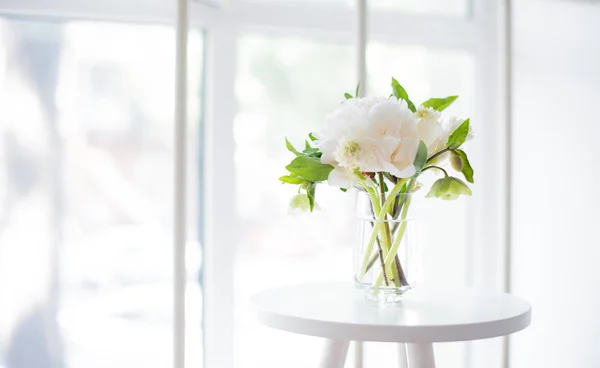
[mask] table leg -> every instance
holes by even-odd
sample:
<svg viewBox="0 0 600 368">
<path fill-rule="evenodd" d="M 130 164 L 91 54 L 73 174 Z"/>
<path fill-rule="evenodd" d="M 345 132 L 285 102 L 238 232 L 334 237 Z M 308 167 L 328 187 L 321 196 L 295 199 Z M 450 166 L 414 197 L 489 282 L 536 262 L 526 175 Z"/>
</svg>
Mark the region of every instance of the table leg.
<svg viewBox="0 0 600 368">
<path fill-rule="evenodd" d="M 435 368 L 435 361 L 434 356 L 433 347 L 431 343 L 406 343 L 409 366 L 411 368 Z"/>
<path fill-rule="evenodd" d="M 398 347 L 398 348 L 399 368 L 408 368 L 407 350 L 407 347 L 405 343 L 400 343 L 399 342 Z"/>
<path fill-rule="evenodd" d="M 355 357 L 354 355 L 355 364 L 354 368 L 363 368 L 364 362 L 364 357 L 363 359 L 364 351 L 364 345 L 362 341 L 355 341 L 354 343 L 354 347 Z"/>
<path fill-rule="evenodd" d="M 322 356 L 320 362 L 319 368 L 344 368 L 346 358 L 349 346 L 349 341 L 326 340 L 326 345 Z"/>
</svg>

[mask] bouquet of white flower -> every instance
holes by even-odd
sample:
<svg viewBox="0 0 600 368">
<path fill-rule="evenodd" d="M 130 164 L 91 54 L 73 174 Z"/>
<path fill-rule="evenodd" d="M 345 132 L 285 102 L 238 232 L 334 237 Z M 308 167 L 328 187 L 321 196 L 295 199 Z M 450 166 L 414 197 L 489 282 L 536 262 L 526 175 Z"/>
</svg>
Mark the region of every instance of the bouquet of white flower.
<svg viewBox="0 0 600 368">
<path fill-rule="evenodd" d="M 458 96 L 430 99 L 417 106 L 410 100 L 406 90 L 392 77 L 392 94 L 388 97 L 358 97 L 358 86 L 356 95 L 345 94 L 346 100 L 332 113 L 326 117 L 325 126 L 320 132 L 310 133 L 304 149 L 299 152 L 286 138 L 286 147 L 296 156 L 286 168 L 290 174 L 279 178 L 282 182 L 299 186 L 297 195 L 292 199 L 291 207 L 312 211 L 315 205 L 315 192 L 317 184 L 325 182 L 344 191 L 355 187 L 369 196 L 372 216 L 369 220 L 370 234 L 363 250 L 363 261 L 359 262 L 356 278 L 357 282 L 362 282 L 379 257 L 379 267 L 369 281 L 371 289 L 378 290 L 382 283 L 405 289 L 411 287 L 410 281 L 406 279 L 397 252 L 404 236 L 408 208 L 410 204 L 410 194 L 420 189 L 419 176 L 427 170 L 437 170 L 445 176 L 434 182 L 426 196 L 450 200 L 462 195 L 472 195 L 466 183 L 448 173 L 448 161 L 453 169 L 461 173 L 468 182 L 473 183 L 473 171 L 466 154 L 460 147 L 472 137 L 470 121 L 453 117 L 443 120 L 441 112 L 453 103 Z M 378 245 L 375 252 L 374 243 Z"/>
</svg>

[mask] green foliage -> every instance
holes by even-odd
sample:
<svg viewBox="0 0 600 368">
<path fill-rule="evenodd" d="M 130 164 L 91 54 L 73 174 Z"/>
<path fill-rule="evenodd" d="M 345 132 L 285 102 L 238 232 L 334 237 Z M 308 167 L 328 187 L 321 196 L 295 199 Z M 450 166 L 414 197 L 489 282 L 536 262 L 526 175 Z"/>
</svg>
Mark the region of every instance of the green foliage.
<svg viewBox="0 0 600 368">
<path fill-rule="evenodd" d="M 469 127 L 470 119 L 466 119 L 449 137 L 447 143 L 447 147 L 450 149 L 455 149 L 460 147 L 465 141 L 468 135 L 469 131 Z"/>
<path fill-rule="evenodd" d="M 282 176 L 278 179 L 284 183 L 292 184 L 296 185 L 298 184 L 302 184 L 305 180 L 302 178 L 295 176 Z"/>
<path fill-rule="evenodd" d="M 297 156 L 300 156 L 301 154 L 300 152 L 295 149 L 295 148 L 287 138 L 285 138 L 286 146 L 287 150 L 293 153 Z"/>
<path fill-rule="evenodd" d="M 315 201 L 316 183 L 313 182 L 309 187 L 307 190 L 307 195 L 309 200 L 310 210 L 312 212 L 314 208 Z"/>
<path fill-rule="evenodd" d="M 392 82 L 391 84 L 393 92 L 393 94 L 396 98 L 404 100 L 407 104 L 409 109 L 413 112 L 416 112 L 416 108 L 414 104 L 409 98 L 409 97 L 406 91 L 399 83 L 395 78 L 392 78 Z"/>
<path fill-rule="evenodd" d="M 301 155 L 295 158 L 290 164 L 285 167 L 290 172 L 309 181 L 316 182 L 327 180 L 329 174 L 334 168 L 333 166 L 321 163 L 319 159 L 312 157 Z"/>
<path fill-rule="evenodd" d="M 286 139 L 286 146 L 289 151 L 293 153 L 297 156 L 299 156 L 303 155 L 315 158 L 319 158 L 322 156 L 322 152 L 320 152 L 319 148 L 313 147 L 310 144 L 306 139 L 305 142 L 305 149 L 301 152 L 297 150 L 287 138 Z M 313 139 L 314 136 L 310 138 Z M 310 137 L 310 133 L 309 136 Z"/>
<path fill-rule="evenodd" d="M 286 167 L 290 174 L 279 177 L 280 181 L 287 184 L 298 185 L 298 194 L 293 198 L 296 208 L 314 210 L 317 184 L 327 180 L 334 167 L 321 162 L 322 153 L 318 147 L 313 146 L 318 139 L 313 133 L 309 133 L 304 145 L 304 149 L 300 151 L 286 138 L 286 148 L 296 156 Z M 423 141 L 419 142 L 417 152 L 414 159 L 415 175 L 410 180 L 410 186 L 405 181 L 393 206 L 387 210 L 395 218 L 400 212 L 408 192 L 413 192 L 421 186 L 416 181 L 424 168 L 435 164 L 435 160 L 440 158 L 442 153 L 446 152 L 450 153 L 450 161 L 453 168 L 463 174 L 466 181 L 472 184 L 474 172 L 465 152 L 459 149 L 467 139 L 469 132 L 470 120 L 466 119 L 449 136 L 444 150 L 435 154 L 435 158 L 428 162 L 428 147 Z M 453 200 L 462 195 L 472 195 L 471 190 L 465 182 L 446 173 L 445 177 L 434 182 L 426 196 L 438 198 L 445 200 Z M 362 173 L 359 169 L 355 169 L 355 174 L 359 179 L 359 185 L 365 186 L 366 190 L 372 190 L 373 182 L 367 178 L 372 178 L 375 184 L 382 186 L 377 190 L 389 193 L 388 182 L 396 185 L 394 193 L 398 191 L 398 178 L 386 172 L 380 173 Z M 393 93 L 389 95 L 405 101 L 408 107 L 414 114 L 417 110 L 406 90 L 396 79 L 392 77 L 391 84 Z M 448 108 L 459 96 L 448 96 L 444 98 L 432 98 L 422 103 L 422 106 L 441 112 Z M 359 82 L 356 87 L 354 95 L 344 93 L 345 99 L 358 98 L 361 91 Z M 345 193 L 346 188 L 339 188 Z M 375 179 L 373 174 L 379 174 Z"/>
<path fill-rule="evenodd" d="M 322 156 L 322 152 L 317 148 L 308 148 L 310 149 L 306 149 L 302 152 L 307 156 L 316 158 L 320 158 Z"/>
<path fill-rule="evenodd" d="M 471 195 L 472 193 L 469 187 L 461 180 L 457 178 L 453 177 L 446 177 L 436 181 L 432 186 L 426 197 L 429 198 L 433 197 L 438 198 L 445 200 L 453 200 L 457 199 L 461 195 Z"/>
<path fill-rule="evenodd" d="M 458 97 L 459 96 L 449 96 L 445 98 L 432 98 L 422 103 L 422 106 L 426 107 L 430 107 L 436 110 L 441 112 L 442 111 L 451 105 Z"/>
<path fill-rule="evenodd" d="M 420 141 L 414 162 L 414 164 L 416 171 L 415 175 L 416 175 L 420 174 L 423 168 L 427 161 L 428 152 L 426 144 L 422 141 Z"/>
<path fill-rule="evenodd" d="M 461 170 L 457 170 L 462 172 L 465 177 L 466 180 L 471 183 L 474 183 L 473 174 L 474 176 L 474 171 L 468 159 L 467 154 L 463 151 L 459 149 L 456 149 L 452 152 L 458 157 L 459 157 L 462 165 Z"/>
</svg>

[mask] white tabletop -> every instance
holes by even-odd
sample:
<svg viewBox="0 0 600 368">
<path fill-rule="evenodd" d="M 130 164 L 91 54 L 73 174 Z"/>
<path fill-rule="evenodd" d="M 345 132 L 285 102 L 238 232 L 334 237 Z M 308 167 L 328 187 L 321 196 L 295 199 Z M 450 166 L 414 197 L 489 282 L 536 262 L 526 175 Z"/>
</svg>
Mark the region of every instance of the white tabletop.
<svg viewBox="0 0 600 368">
<path fill-rule="evenodd" d="M 428 343 L 452 341 L 466 341 L 507 335 L 522 330 L 529 325 L 531 317 L 531 307 L 527 302 L 508 294 L 486 292 L 452 286 L 444 289 L 434 289 L 419 287 L 409 292 L 401 302 L 391 305 L 379 305 L 364 298 L 361 291 L 355 289 L 353 283 L 324 283 L 283 287 L 262 292 L 253 297 L 257 310 L 259 320 L 267 326 L 291 332 L 340 340 L 421 343 Z"/>
</svg>

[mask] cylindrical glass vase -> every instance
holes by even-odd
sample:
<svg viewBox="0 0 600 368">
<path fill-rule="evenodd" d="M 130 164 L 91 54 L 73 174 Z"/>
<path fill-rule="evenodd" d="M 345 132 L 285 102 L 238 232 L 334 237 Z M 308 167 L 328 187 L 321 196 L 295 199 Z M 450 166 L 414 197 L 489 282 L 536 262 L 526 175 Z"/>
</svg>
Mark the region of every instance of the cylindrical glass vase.
<svg viewBox="0 0 600 368">
<path fill-rule="evenodd" d="M 365 296 L 370 300 L 380 303 L 393 303 L 401 300 L 404 294 L 415 286 L 419 270 L 420 257 L 415 234 L 415 220 L 410 215 L 410 205 L 412 201 L 412 193 L 399 193 L 393 200 L 386 211 L 382 214 L 381 203 L 372 203 L 381 199 L 364 192 L 359 192 L 357 203 L 357 218 L 358 236 L 354 251 L 354 275 L 356 286 L 364 291 Z"/>
</svg>

